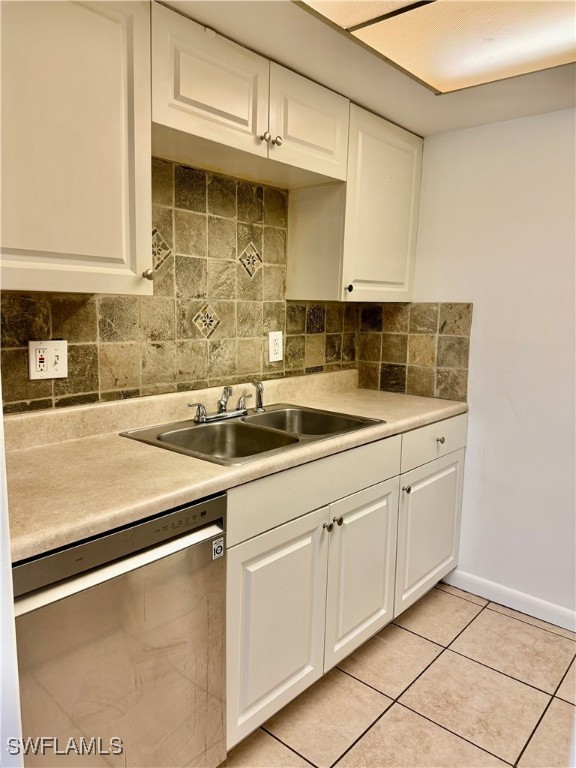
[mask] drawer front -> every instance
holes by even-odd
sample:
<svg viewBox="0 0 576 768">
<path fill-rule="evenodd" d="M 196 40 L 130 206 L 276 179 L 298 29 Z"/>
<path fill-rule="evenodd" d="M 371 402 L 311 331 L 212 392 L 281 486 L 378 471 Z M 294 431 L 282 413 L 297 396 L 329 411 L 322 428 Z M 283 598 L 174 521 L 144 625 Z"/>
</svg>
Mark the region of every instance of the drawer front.
<svg viewBox="0 0 576 768">
<path fill-rule="evenodd" d="M 414 430 L 402 435 L 402 446 L 401 473 L 406 472 L 416 467 L 448 454 L 466 446 L 467 428 L 467 413 Z"/>
<path fill-rule="evenodd" d="M 299 466 L 228 490 L 227 517 L 227 546 L 231 547 L 243 541 L 332 502 L 399 474 L 401 440 L 400 435 L 362 446 Z"/>
</svg>

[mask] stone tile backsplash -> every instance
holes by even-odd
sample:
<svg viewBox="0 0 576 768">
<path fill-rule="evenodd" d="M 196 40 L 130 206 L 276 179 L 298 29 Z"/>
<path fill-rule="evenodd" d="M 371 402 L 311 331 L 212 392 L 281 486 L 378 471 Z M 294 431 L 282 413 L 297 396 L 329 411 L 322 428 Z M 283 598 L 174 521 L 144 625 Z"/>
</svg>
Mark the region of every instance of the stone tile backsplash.
<svg viewBox="0 0 576 768">
<path fill-rule="evenodd" d="M 0 306 L 4 411 L 8 413 L 120 399 L 234 383 L 256 377 L 269 378 L 358 367 L 361 387 L 466 400 L 471 304 L 352 304 L 285 301 L 287 217 L 287 192 L 162 161 L 152 161 L 154 289 L 153 297 L 68 294 L 37 294 L 2 293 Z M 31 339 L 67 338 L 69 353 L 69 377 L 61 380 L 28 381 L 27 344 Z M 267 333 L 279 329 L 285 333 L 285 359 L 277 363 L 267 363 Z"/>
<path fill-rule="evenodd" d="M 359 385 L 366 388 L 456 400 L 466 400 L 468 375 L 469 346 L 472 317 L 472 305 L 468 303 L 413 303 L 409 304 L 373 304 L 361 306 L 357 353 L 357 364 L 359 371 Z"/>
</svg>

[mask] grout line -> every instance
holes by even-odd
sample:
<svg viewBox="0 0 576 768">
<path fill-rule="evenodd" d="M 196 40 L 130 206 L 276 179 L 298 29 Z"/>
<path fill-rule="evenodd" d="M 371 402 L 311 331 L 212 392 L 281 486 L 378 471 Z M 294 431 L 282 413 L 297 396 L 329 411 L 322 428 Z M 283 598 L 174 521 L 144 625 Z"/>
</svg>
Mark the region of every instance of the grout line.
<svg viewBox="0 0 576 768">
<path fill-rule="evenodd" d="M 480 599 L 486 600 L 486 604 L 482 605 L 461 595 L 457 595 L 447 590 L 442 588 L 442 582 L 440 582 L 433 587 L 445 593 L 458 598 L 464 600 L 477 606 L 481 608 L 487 607 L 490 601 L 489 601 L 484 598 Z"/>
<path fill-rule="evenodd" d="M 334 768 L 342 760 L 345 755 L 349 753 L 358 742 L 380 721 L 393 705 L 396 702 L 392 700 L 391 702 L 384 710 L 349 746 L 330 766 L 329 768 Z"/>
<path fill-rule="evenodd" d="M 310 765 L 314 768 L 319 768 L 318 766 L 296 750 L 288 745 L 272 732 L 266 729 L 264 725 L 259 727 L 261 730 L 273 738 L 292 752 L 297 755 L 304 760 Z"/>
<path fill-rule="evenodd" d="M 472 619 L 472 620 L 467 623 L 460 632 L 458 632 L 456 636 L 450 641 L 446 647 L 448 649 L 463 633 L 486 609 L 485 605 Z"/>
<path fill-rule="evenodd" d="M 514 764 L 516 767 L 524 754 L 528 746 L 535 734 L 555 698 L 561 701 L 565 701 L 556 695 L 576 658 L 576 654 L 566 670 L 560 681 L 556 687 L 549 701 L 532 731 Z"/>
<path fill-rule="evenodd" d="M 436 641 L 434 641 L 429 638 L 403 626 L 399 624 L 392 620 L 388 626 L 392 625 L 409 633 L 421 639 L 425 640 L 438 646 L 445 650 L 446 646 Z"/>
<path fill-rule="evenodd" d="M 479 745 L 467 738 L 445 726 L 433 720 L 407 705 L 398 701 L 397 704 L 402 707 L 436 726 L 466 742 L 501 761 L 507 765 L 512 766 L 513 764 L 496 754 Z"/>
<path fill-rule="evenodd" d="M 576 643 L 576 638 L 568 638 L 561 634 L 553 630 L 548 629 L 534 624 L 525 620 L 494 609 L 490 607 L 491 604 L 500 605 L 500 604 L 490 602 L 486 607 L 489 610 L 500 615 L 517 621 L 532 627 L 549 633 L 562 638 L 571 642 Z M 529 614 L 521 614 L 524 615 L 529 616 Z M 536 618 L 535 616 L 530 618 Z"/>
<path fill-rule="evenodd" d="M 554 696 L 550 692 L 539 688 L 532 684 L 508 674 L 475 659 L 451 648 L 449 650 L 456 655 L 471 661 L 483 667 L 495 672 L 512 680 L 535 690 L 548 696 Z"/>
</svg>

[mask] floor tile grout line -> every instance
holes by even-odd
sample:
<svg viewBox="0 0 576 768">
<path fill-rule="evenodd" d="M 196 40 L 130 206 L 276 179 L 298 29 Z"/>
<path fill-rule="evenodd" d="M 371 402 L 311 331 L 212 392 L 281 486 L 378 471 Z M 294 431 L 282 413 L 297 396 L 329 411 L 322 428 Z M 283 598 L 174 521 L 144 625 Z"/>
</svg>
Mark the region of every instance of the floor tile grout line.
<svg viewBox="0 0 576 768">
<path fill-rule="evenodd" d="M 513 763 L 490 751 L 458 733 L 452 730 L 446 726 L 436 722 L 429 717 L 421 713 L 400 701 L 396 701 L 395 703 L 418 716 L 447 732 L 466 742 L 487 754 L 491 755 L 506 764 L 513 767 Z"/>
<path fill-rule="evenodd" d="M 554 694 L 551 694 L 527 683 L 486 665 L 462 654 L 454 650 L 450 647 L 455 641 L 478 617 L 482 612 L 488 608 L 488 605 L 481 607 L 480 611 L 475 615 L 449 643 L 448 646 L 444 646 L 440 652 L 420 673 L 393 701 L 393 702 L 405 707 L 428 720 L 432 723 L 457 736 L 464 739 L 465 741 L 469 741 L 460 735 L 443 726 L 418 712 L 407 707 L 400 699 L 421 676 L 443 655 L 446 650 L 450 650 L 453 653 L 469 660 L 506 677 L 534 689 L 541 693 L 550 697 L 550 698 L 539 720 L 524 746 L 520 755 L 513 765 L 517 764 L 526 748 L 534 733 L 545 714 L 568 672 L 576 656 L 571 661 L 556 688 Z M 354 679 L 372 689 L 384 695 L 388 695 L 365 682 L 357 678 L 344 670 L 340 670 Z M 469 743 L 496 757 L 502 761 L 502 758 L 489 752 L 482 747 L 470 741 Z M 430 642 L 434 642 L 410 630 L 406 630 L 417 636 Z M 340 761 L 346 753 L 345 751 L 339 759 Z M 396 624 L 395 625 L 402 629 L 407 629 Z M 506 761 L 509 766 L 513 764 Z"/>
<path fill-rule="evenodd" d="M 393 699 L 392 703 L 372 725 L 342 754 L 338 760 L 341 760 L 348 751 L 363 737 L 394 704 L 401 706 L 426 720 L 434 725 L 459 738 L 469 743 L 473 746 L 511 766 L 513 765 L 499 756 L 492 753 L 458 733 L 424 715 L 408 706 L 399 700 L 419 677 L 424 674 L 444 652 L 447 648 L 443 648 L 440 652 L 422 671 L 397 697 L 393 698 L 365 682 L 360 680 L 344 670 L 340 670 L 369 688 Z M 334 768 L 334 764 L 331 768 Z"/>
<path fill-rule="evenodd" d="M 479 616 L 486 610 L 487 606 L 483 606 L 479 612 L 462 628 L 448 644 L 445 649 L 450 649 L 450 646 L 462 635 Z"/>
<path fill-rule="evenodd" d="M 476 596 L 479 598 L 486 601 L 486 605 L 481 605 L 481 604 L 460 595 L 457 595 L 447 590 L 442 588 L 443 587 L 438 585 L 440 584 L 436 584 L 434 588 L 438 589 L 438 590 L 457 598 L 476 605 L 481 608 L 487 607 L 489 601 L 485 598 L 480 597 L 482 596 Z"/>
<path fill-rule="evenodd" d="M 552 695 L 558 698 L 557 693 L 568 674 L 572 665 L 576 663 L 576 651 L 573 656 L 572 660 L 569 664 L 566 670 Z"/>
<path fill-rule="evenodd" d="M 553 696 L 552 696 L 543 711 L 530 734 L 527 739 L 517 758 L 514 762 L 514 766 L 516 767 L 524 754 L 534 735 L 538 729 L 544 717 L 548 711 L 554 698 Z"/>
<path fill-rule="evenodd" d="M 354 740 L 330 766 L 329 768 L 333 768 L 343 759 L 345 755 L 349 753 L 358 742 L 379 722 L 390 709 L 394 705 L 395 701 L 391 700 L 390 702 L 377 718 Z M 389 699 L 391 697 L 386 697 Z"/>
<path fill-rule="evenodd" d="M 549 633 L 562 638 L 571 642 L 576 643 L 576 638 L 568 638 L 558 632 L 534 624 L 514 616 L 508 614 L 490 607 L 491 604 L 496 605 L 501 605 L 496 603 L 490 603 L 484 607 L 492 612 L 493 612 L 532 627 Z M 506 605 L 501 607 L 507 607 Z M 522 614 L 528 616 L 528 614 Z M 564 628 L 559 627 L 560 629 Z"/>
<path fill-rule="evenodd" d="M 536 732 L 555 698 L 564 701 L 556 695 L 563 682 L 576 658 L 576 653 L 575 655 L 562 677 L 544 710 L 527 740 L 518 757 L 514 764 L 515 768 L 517 766 L 522 757 L 529 745 Z"/>
<path fill-rule="evenodd" d="M 534 685 L 495 668 L 476 659 L 451 648 L 446 648 L 449 650 L 456 655 L 457 655 L 481 666 L 514 681 L 519 683 L 548 696 L 552 696 L 555 695 Z"/>
<path fill-rule="evenodd" d="M 261 730 L 273 738 L 292 752 L 305 761 L 314 768 L 319 768 L 319 766 L 311 761 L 292 747 L 291 747 L 281 739 L 273 733 L 265 728 L 264 726 L 260 726 Z"/>
<path fill-rule="evenodd" d="M 490 603 L 481 606 L 474 602 L 440 589 L 441 591 L 475 605 L 481 610 L 452 638 L 448 645 L 444 646 L 394 622 L 389 623 L 433 644 L 442 649 L 438 654 L 397 697 L 392 697 L 343 669 L 337 666 L 338 670 L 373 691 L 388 698 L 392 701 L 383 711 L 344 751 L 329 767 L 334 768 L 353 748 L 384 716 L 395 703 L 401 706 L 449 733 L 501 761 L 507 765 L 516 766 L 524 753 L 549 708 L 554 698 L 565 701 L 556 695 L 576 658 L 576 652 L 552 695 L 534 686 L 454 650 L 451 646 L 470 625 L 487 609 L 518 621 L 538 629 L 542 628 L 490 608 Z M 450 650 L 457 655 L 531 688 L 550 697 L 544 710 L 516 760 L 512 763 L 478 745 L 466 738 L 404 704 L 400 699 L 429 668 L 443 655 L 446 650 Z M 309 760 L 261 725 L 262 730 L 305 761 L 314 768 L 319 768 L 316 764 Z M 564 637 L 550 630 L 543 629 L 551 634 Z"/>
<path fill-rule="evenodd" d="M 435 644 L 444 649 L 447 647 L 436 641 L 433 641 L 423 635 L 420 634 L 399 624 L 398 624 L 393 621 L 390 624 L 398 628 L 408 632 L 413 635 L 419 638 Z M 391 625 L 386 625 L 389 626 Z"/>
</svg>

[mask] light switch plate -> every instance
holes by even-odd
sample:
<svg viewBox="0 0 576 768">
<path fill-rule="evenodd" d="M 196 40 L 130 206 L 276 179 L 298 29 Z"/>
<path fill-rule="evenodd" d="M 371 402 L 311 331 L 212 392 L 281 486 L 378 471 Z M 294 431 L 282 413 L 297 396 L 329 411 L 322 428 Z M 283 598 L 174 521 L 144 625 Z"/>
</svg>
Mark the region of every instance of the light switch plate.
<svg viewBox="0 0 576 768">
<path fill-rule="evenodd" d="M 42 379 L 66 378 L 68 374 L 67 341 L 61 340 L 49 340 L 45 341 L 28 341 L 29 353 L 29 380 Z"/>
</svg>

